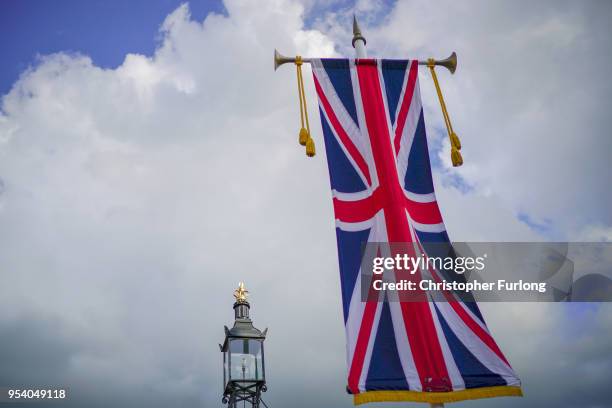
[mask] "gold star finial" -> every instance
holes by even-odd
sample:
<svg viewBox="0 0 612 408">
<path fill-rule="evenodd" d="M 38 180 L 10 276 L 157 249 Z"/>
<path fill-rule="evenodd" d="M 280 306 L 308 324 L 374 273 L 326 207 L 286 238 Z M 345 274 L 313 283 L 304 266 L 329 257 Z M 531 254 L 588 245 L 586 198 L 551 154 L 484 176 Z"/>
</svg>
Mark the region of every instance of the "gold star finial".
<svg viewBox="0 0 612 408">
<path fill-rule="evenodd" d="M 234 296 L 236 300 L 236 302 L 241 303 L 245 303 L 247 302 L 248 290 L 245 289 L 245 286 L 243 282 L 239 282 L 238 288 L 234 291 Z"/>
</svg>

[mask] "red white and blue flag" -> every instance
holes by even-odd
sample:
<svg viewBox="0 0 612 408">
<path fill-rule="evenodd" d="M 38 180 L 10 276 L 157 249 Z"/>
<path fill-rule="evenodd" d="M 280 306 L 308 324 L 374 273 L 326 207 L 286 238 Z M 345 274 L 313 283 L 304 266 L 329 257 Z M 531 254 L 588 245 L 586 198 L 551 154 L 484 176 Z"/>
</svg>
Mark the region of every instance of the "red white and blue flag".
<svg viewBox="0 0 612 408">
<path fill-rule="evenodd" d="M 414 60 L 354 59 L 319 59 L 312 62 L 314 81 L 318 97 L 334 205 L 347 348 L 348 380 L 347 391 L 354 395 L 354 402 L 396 401 L 447 402 L 496 396 L 521 395 L 520 381 L 491 335 L 475 302 L 466 302 L 447 293 L 445 301 L 438 301 L 425 292 L 423 301 L 386 301 L 376 298 L 363 301 L 360 274 L 363 243 L 403 243 L 427 254 L 427 243 L 449 243 L 434 191 L 418 79 L 418 62 Z M 419 271 L 416 276 L 426 272 L 440 279 L 439 271 Z"/>
</svg>

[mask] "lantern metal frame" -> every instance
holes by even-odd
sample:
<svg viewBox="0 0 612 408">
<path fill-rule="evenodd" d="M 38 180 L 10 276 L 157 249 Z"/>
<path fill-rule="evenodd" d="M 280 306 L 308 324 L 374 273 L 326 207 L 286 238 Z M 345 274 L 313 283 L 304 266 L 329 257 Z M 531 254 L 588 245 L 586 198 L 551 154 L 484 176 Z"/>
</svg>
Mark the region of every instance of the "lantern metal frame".
<svg viewBox="0 0 612 408">
<path fill-rule="evenodd" d="M 261 393 L 267 391 L 265 372 L 265 354 L 264 341 L 268 330 L 261 331 L 254 327 L 249 315 L 250 305 L 246 300 L 238 300 L 233 306 L 235 313 L 235 319 L 234 326 L 230 329 L 224 325 L 225 335 L 225 339 L 223 344 L 219 344 L 220 350 L 223 354 L 223 392 L 222 403 L 228 404 L 228 408 L 236 408 L 240 402 L 250 403 L 253 408 L 259 408 L 261 404 L 266 405 L 261 398 Z M 257 341 L 259 345 L 261 354 L 261 374 L 254 377 L 233 379 L 231 374 L 232 372 L 231 359 L 233 353 L 231 345 L 234 340 L 248 341 L 248 345 L 252 344 L 251 341 Z M 255 357 L 255 367 L 257 372 L 258 363 Z"/>
</svg>

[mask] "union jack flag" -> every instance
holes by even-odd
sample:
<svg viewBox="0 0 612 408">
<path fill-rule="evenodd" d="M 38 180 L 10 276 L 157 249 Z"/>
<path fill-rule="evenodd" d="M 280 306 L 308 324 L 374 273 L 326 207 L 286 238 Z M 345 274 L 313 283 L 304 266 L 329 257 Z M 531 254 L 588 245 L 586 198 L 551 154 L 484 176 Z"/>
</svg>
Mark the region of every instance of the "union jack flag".
<svg viewBox="0 0 612 408">
<path fill-rule="evenodd" d="M 347 344 L 348 382 L 347 389 L 356 404 L 379 401 L 414 401 L 438 403 L 496 396 L 521 395 L 520 381 L 491 335 L 475 302 L 457 298 L 445 292 L 446 299 L 440 301 L 425 293 L 422 301 L 387 301 L 383 298 L 363 300 L 360 275 L 363 243 L 405 243 L 407 247 L 427 253 L 427 244 L 434 242 L 450 244 L 434 192 L 418 78 L 418 60 L 350 59 L 319 59 L 312 62 L 314 82 L 318 97 L 334 206 L 344 316 Z M 440 278 L 440 271 L 420 271 L 416 274 L 428 273 Z"/>
</svg>

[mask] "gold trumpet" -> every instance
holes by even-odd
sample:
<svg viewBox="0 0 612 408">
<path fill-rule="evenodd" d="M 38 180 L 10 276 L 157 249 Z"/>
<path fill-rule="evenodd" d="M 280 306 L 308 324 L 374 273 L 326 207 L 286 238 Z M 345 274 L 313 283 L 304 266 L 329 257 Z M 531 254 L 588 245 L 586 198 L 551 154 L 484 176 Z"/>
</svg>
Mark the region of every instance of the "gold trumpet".
<svg viewBox="0 0 612 408">
<path fill-rule="evenodd" d="M 457 63 L 457 56 L 455 52 L 453 52 L 448 58 L 440 60 L 434 60 L 434 65 L 446 67 L 452 75 L 456 71 Z M 295 57 L 288 57 L 281 54 L 275 48 L 274 53 L 274 70 L 276 71 L 278 67 L 286 63 L 295 63 L 296 59 Z M 302 58 L 302 63 L 311 63 L 312 58 Z M 419 65 L 427 66 L 428 64 L 427 60 L 423 61 L 419 61 Z"/>
</svg>

